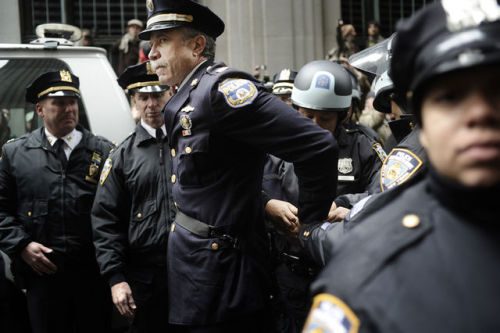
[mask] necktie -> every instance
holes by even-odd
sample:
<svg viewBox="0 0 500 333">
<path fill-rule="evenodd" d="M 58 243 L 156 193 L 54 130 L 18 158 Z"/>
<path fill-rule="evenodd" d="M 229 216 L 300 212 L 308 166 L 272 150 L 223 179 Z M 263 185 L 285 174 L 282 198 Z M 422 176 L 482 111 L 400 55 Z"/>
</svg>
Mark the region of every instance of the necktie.
<svg viewBox="0 0 500 333">
<path fill-rule="evenodd" d="M 164 136 L 163 132 L 161 128 L 157 128 L 159 129 L 156 129 L 156 138 L 157 142 L 162 142 L 164 137 Z"/>
<path fill-rule="evenodd" d="M 63 168 L 66 168 L 67 163 L 67 159 L 66 155 L 64 151 L 64 142 L 62 139 L 58 139 L 54 144 L 54 146 L 53 147 L 57 157 L 60 161 L 62 164 Z"/>
</svg>

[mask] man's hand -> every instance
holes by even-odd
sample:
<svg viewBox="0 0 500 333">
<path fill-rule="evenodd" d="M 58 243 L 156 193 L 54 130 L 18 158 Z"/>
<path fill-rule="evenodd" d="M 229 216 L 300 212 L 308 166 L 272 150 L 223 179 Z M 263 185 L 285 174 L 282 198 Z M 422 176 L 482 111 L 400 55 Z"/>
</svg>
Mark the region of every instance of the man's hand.
<svg viewBox="0 0 500 333">
<path fill-rule="evenodd" d="M 42 245 L 42 244 L 35 242 L 31 242 L 22 250 L 21 255 L 22 259 L 38 274 L 42 276 L 45 275 L 54 274 L 57 270 L 57 266 L 46 257 L 43 253 L 49 253 L 53 252 L 53 250 Z"/>
<path fill-rule="evenodd" d="M 331 222 L 339 222 L 343 220 L 346 217 L 350 210 L 346 208 L 342 207 L 337 207 L 334 201 L 332 204 L 329 212 L 326 221 Z"/>
<path fill-rule="evenodd" d="M 274 199 L 270 199 L 267 203 L 265 207 L 265 211 L 268 218 L 279 228 L 287 233 L 292 236 L 297 234 L 300 226 L 298 216 L 297 218 L 298 211 L 297 207 L 287 202 Z"/>
<path fill-rule="evenodd" d="M 132 318 L 134 317 L 136 307 L 129 284 L 126 282 L 121 282 L 116 284 L 111 287 L 112 297 L 113 302 L 117 308 L 121 315 Z"/>
</svg>

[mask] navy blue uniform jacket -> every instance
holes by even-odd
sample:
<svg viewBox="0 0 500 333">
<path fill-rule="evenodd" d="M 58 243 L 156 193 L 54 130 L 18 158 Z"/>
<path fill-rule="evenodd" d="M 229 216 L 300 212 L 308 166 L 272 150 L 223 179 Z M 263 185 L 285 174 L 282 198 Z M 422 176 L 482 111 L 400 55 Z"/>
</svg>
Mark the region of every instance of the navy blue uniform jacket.
<svg viewBox="0 0 500 333">
<path fill-rule="evenodd" d="M 266 263 L 268 257 L 264 226 L 261 187 L 265 154 L 269 153 L 295 163 L 295 171 L 299 178 L 300 193 L 299 202 L 299 218 L 304 223 L 324 219 L 335 196 L 336 180 L 337 147 L 332 134 L 322 129 L 264 90 L 263 86 L 250 75 L 227 68 L 224 64 L 206 62 L 199 67 L 185 85 L 169 101 L 163 110 L 173 159 L 173 172 L 172 176 L 174 201 L 181 212 L 204 223 L 220 228 L 240 242 L 236 248 L 220 239 L 196 236 L 175 223 L 169 236 L 167 256 L 170 308 L 169 318 L 172 323 L 198 325 L 223 322 L 265 310 L 269 294 L 269 272 Z"/>
</svg>

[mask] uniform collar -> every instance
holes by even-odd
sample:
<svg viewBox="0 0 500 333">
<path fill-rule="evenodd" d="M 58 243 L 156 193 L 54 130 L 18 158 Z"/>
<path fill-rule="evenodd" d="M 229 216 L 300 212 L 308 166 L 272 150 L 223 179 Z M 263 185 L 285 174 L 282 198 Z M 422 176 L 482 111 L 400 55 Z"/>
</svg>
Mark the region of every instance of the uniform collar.
<svg viewBox="0 0 500 333">
<path fill-rule="evenodd" d="M 78 144 L 82 140 L 83 134 L 75 128 L 71 132 L 64 136 L 59 139 L 61 139 L 65 142 L 70 149 L 71 150 L 73 150 Z M 48 128 L 44 128 L 45 134 L 48 141 L 51 146 L 53 146 L 57 140 L 58 138 L 51 134 L 47 129 Z"/>
<path fill-rule="evenodd" d="M 141 125 L 151 136 L 152 137 L 156 139 L 156 129 L 152 127 L 146 123 L 141 119 L 140 122 Z M 164 136 L 166 136 L 166 128 L 164 123 L 161 127 L 161 131 L 162 130 Z"/>
<path fill-rule="evenodd" d="M 189 80 L 200 66 L 202 66 L 208 60 L 204 60 L 193 69 L 186 77 L 182 82 L 178 88 L 179 91 Z"/>
</svg>

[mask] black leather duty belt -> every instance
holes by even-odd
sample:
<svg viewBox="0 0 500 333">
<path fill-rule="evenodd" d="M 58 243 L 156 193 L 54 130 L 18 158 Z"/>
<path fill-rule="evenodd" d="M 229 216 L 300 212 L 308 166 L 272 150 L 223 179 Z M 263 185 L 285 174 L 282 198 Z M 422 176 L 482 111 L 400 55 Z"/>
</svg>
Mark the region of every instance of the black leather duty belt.
<svg viewBox="0 0 500 333">
<path fill-rule="evenodd" d="M 174 224 L 177 224 L 185 229 L 198 236 L 204 238 L 218 238 L 229 243 L 235 248 L 239 248 L 239 239 L 228 234 L 224 232 L 224 228 L 218 228 L 207 224 L 189 216 L 188 216 L 180 211 L 177 211 Z"/>
</svg>

